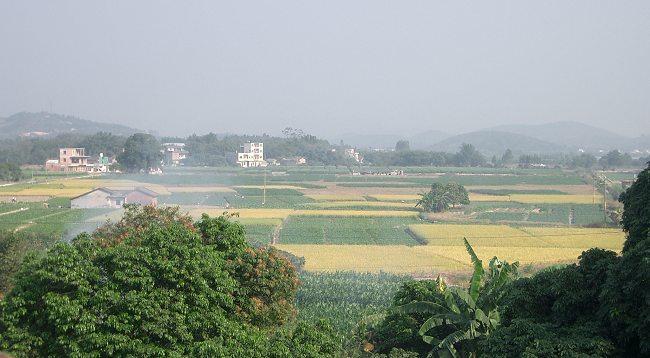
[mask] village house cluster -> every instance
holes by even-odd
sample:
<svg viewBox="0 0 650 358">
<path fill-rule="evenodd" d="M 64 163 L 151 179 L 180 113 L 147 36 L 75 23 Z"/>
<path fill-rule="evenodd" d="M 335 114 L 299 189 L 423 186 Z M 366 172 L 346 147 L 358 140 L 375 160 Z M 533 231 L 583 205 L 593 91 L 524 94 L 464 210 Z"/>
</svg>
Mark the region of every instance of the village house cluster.
<svg viewBox="0 0 650 358">
<path fill-rule="evenodd" d="M 110 171 L 110 166 L 117 162 L 114 158 L 110 158 L 100 153 L 95 156 L 90 156 L 86 155 L 85 148 L 59 148 L 59 159 L 50 159 L 45 162 L 45 171 L 62 172 L 85 173 L 104 173 Z"/>
</svg>

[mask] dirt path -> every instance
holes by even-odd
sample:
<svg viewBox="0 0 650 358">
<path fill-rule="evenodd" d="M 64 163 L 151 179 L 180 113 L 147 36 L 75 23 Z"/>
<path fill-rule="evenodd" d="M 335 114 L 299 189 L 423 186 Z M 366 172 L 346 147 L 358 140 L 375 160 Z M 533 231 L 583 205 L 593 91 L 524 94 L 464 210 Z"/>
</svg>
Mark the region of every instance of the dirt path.
<svg viewBox="0 0 650 358">
<path fill-rule="evenodd" d="M 286 217 L 288 218 L 283 219 L 281 223 L 275 227 L 274 231 L 272 235 L 271 244 L 274 245 L 278 243 L 279 241 L 279 239 L 280 233 L 284 224 L 290 218 Z"/>
</svg>

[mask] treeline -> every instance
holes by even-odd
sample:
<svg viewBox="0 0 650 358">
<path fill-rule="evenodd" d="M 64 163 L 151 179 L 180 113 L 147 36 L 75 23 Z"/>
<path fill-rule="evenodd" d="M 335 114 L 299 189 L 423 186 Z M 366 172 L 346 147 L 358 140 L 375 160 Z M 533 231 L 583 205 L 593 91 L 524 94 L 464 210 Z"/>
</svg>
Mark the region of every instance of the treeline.
<svg viewBox="0 0 650 358">
<path fill-rule="evenodd" d="M 16 165 L 36 164 L 43 165 L 47 159 L 58 158 L 58 152 L 59 148 L 68 147 L 79 147 L 86 148 L 86 155 L 97 155 L 102 152 L 107 156 L 114 156 L 120 153 L 126 140 L 126 137 L 114 135 L 110 133 L 100 132 L 92 135 L 70 134 L 62 134 L 49 138 L 27 138 L 23 137 L 0 140 L 0 162 L 18 164 Z"/>
<path fill-rule="evenodd" d="M 548 155 L 532 154 L 523 154 L 517 157 L 508 149 L 500 156 L 492 156 L 489 160 L 471 144 L 463 144 L 456 153 L 426 151 L 405 149 L 399 150 L 398 148 L 404 148 L 403 144 L 398 143 L 395 151 L 372 151 L 364 152 L 366 164 L 382 166 L 439 166 L 506 167 L 514 166 L 525 167 L 543 165 L 547 167 L 578 168 L 590 169 L 595 168 L 609 169 L 635 167 L 642 167 L 650 161 L 650 156 L 637 159 L 632 158 L 628 153 L 623 153 L 617 150 L 613 150 L 599 158 L 590 153 L 582 153 L 577 155 L 563 154 Z"/>
<path fill-rule="evenodd" d="M 550 155 L 526 154 L 515 157 L 512 151 L 507 150 L 500 156 L 485 157 L 472 144 L 463 144 L 456 153 L 415 150 L 410 150 L 408 143 L 403 141 L 397 143 L 395 151 L 382 151 L 362 150 L 365 164 L 381 166 L 485 166 L 489 167 L 528 166 L 543 164 L 549 167 L 580 168 L 602 168 L 607 169 L 631 167 L 642 167 L 649 161 L 650 157 L 634 159 L 628 154 L 613 150 L 599 158 L 591 154 L 585 153 L 577 155 Z M 190 154 L 184 164 L 190 166 L 215 166 L 234 165 L 237 152 L 242 144 L 248 142 L 264 142 L 265 158 L 282 159 L 280 158 L 304 157 L 310 165 L 356 165 L 355 161 L 345 155 L 345 149 L 350 147 L 343 144 L 335 145 L 297 129 L 287 128 L 283 132 L 283 136 L 257 135 L 228 135 L 222 136 L 212 133 L 204 135 L 192 135 L 186 138 L 176 137 L 163 137 L 157 142 L 184 142 Z M 42 165 L 47 159 L 58 158 L 58 149 L 64 147 L 84 147 L 87 155 L 97 155 L 101 153 L 107 156 L 118 156 L 123 150 L 127 141 L 126 137 L 104 132 L 99 132 L 92 135 L 66 134 L 45 138 L 17 138 L 0 140 L 0 163 L 12 163 L 18 165 L 33 164 Z"/>
<path fill-rule="evenodd" d="M 243 143 L 250 142 L 264 142 L 264 157 L 278 159 L 296 157 L 304 157 L 309 164 L 320 165 L 339 165 L 346 164 L 347 160 L 344 155 L 344 151 L 335 146 L 330 145 L 328 141 L 289 128 L 284 130 L 284 137 L 278 137 L 267 135 L 256 136 L 240 135 L 233 135 L 219 136 L 213 133 L 202 135 L 193 135 L 186 138 L 164 138 L 164 140 L 184 142 L 190 154 L 189 158 L 185 161 L 185 165 L 197 165 L 218 166 L 234 164 L 235 154 Z"/>
</svg>

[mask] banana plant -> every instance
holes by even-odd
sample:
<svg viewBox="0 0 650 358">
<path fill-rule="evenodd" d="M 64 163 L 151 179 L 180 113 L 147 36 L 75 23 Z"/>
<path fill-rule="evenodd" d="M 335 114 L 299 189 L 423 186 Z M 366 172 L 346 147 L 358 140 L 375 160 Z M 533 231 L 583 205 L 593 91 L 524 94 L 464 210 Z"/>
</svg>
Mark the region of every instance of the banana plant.
<svg viewBox="0 0 650 358">
<path fill-rule="evenodd" d="M 444 302 L 434 302 L 422 301 L 410 303 L 397 308 L 401 313 L 431 315 L 420 327 L 419 333 L 424 341 L 433 347 L 428 357 L 476 357 L 476 345 L 479 340 L 491 334 L 501 324 L 497 304 L 503 292 L 503 286 L 516 277 L 518 263 L 510 264 L 499 260 L 495 257 L 490 262 L 486 273 L 482 262 L 466 239 L 465 245 L 473 265 L 473 272 L 468 289 L 446 286 L 441 278 L 437 279 L 438 287 L 444 298 Z M 441 332 L 445 333 L 440 336 L 435 336 Z"/>
</svg>

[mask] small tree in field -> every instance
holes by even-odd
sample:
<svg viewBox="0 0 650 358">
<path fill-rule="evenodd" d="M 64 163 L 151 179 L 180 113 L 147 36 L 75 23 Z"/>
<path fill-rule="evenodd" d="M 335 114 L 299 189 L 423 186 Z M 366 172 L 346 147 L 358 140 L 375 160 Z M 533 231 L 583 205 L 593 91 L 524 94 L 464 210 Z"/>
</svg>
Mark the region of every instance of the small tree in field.
<svg viewBox="0 0 650 358">
<path fill-rule="evenodd" d="M 437 183 L 433 183 L 429 192 L 421 194 L 421 199 L 417 202 L 416 207 L 421 207 L 424 211 L 431 212 L 441 212 L 446 210 L 455 205 L 465 205 L 469 204 L 469 196 L 464 186 L 456 183 L 449 183 L 445 184 Z"/>
</svg>

